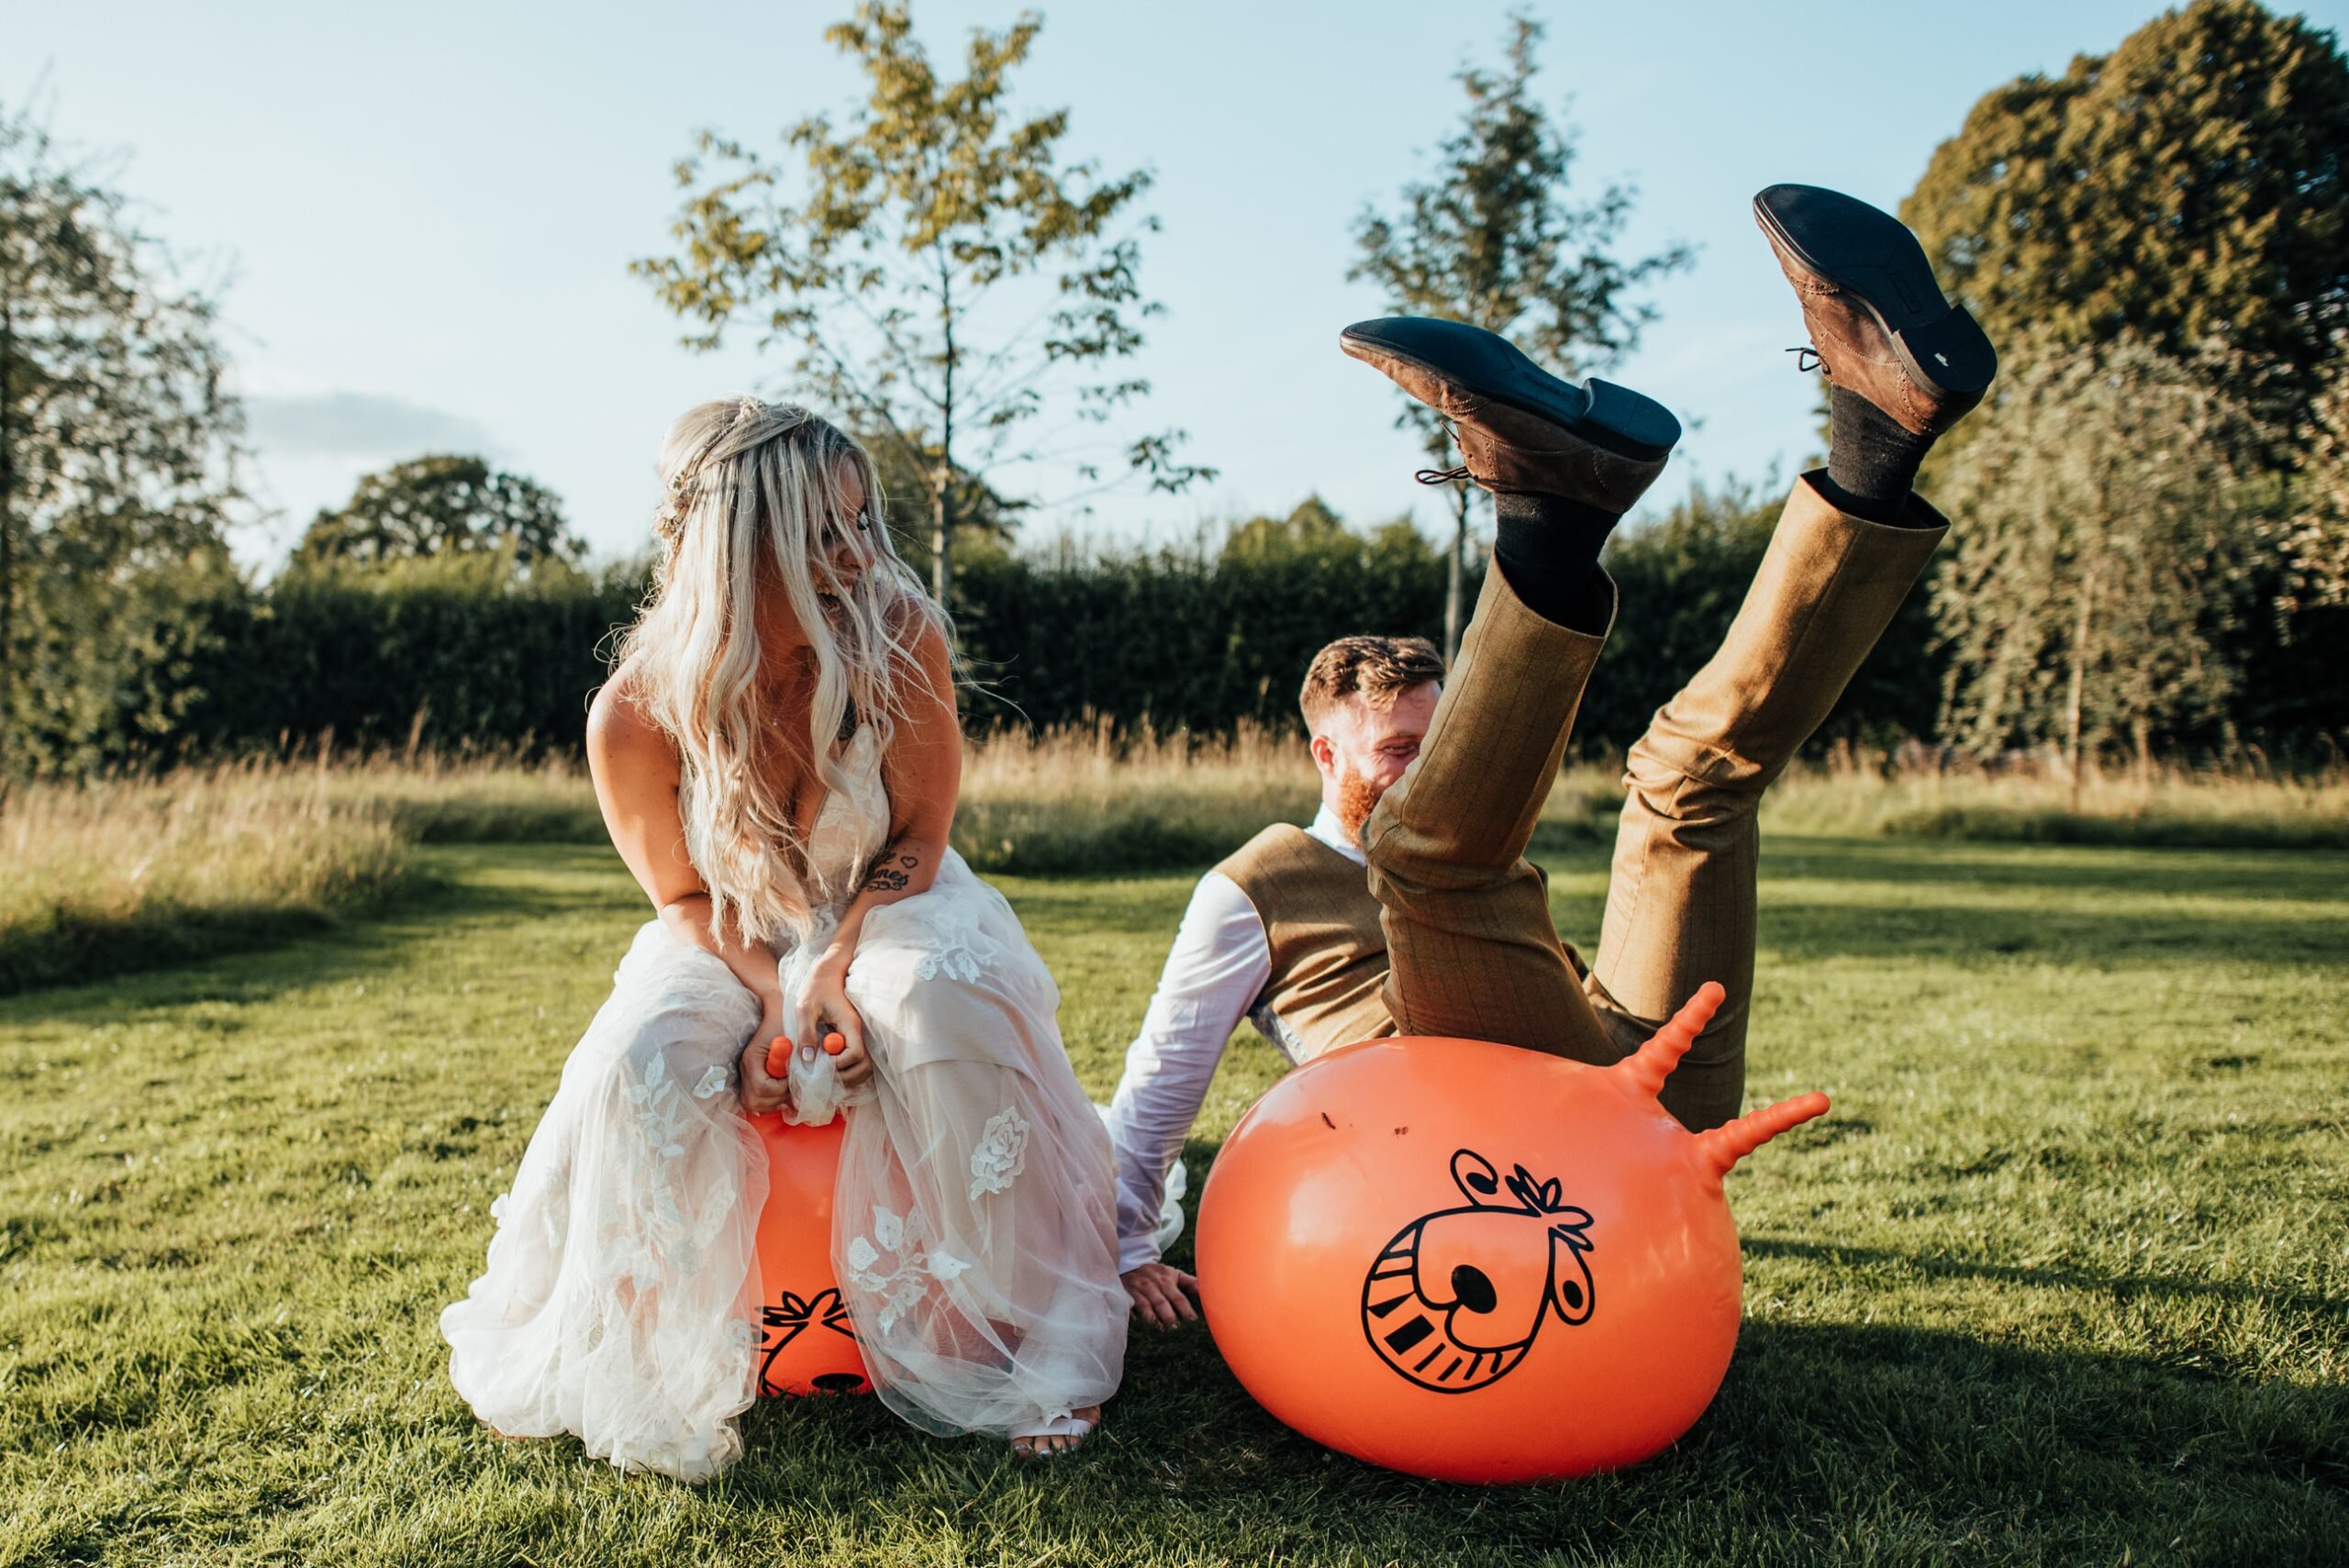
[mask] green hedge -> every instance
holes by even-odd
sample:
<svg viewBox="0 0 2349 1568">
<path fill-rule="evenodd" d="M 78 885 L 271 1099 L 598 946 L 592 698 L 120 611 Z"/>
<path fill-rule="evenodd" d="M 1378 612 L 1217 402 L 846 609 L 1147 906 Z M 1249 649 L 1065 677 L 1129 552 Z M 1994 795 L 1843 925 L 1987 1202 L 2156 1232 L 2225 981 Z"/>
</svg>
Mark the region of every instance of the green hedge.
<svg viewBox="0 0 2349 1568">
<path fill-rule="evenodd" d="M 629 623 L 644 587 L 640 573 L 618 570 L 599 577 L 561 571 L 537 581 L 507 581 L 472 562 L 409 564 L 396 570 L 287 575 L 264 592 L 221 607 L 209 647 L 189 675 L 203 695 L 185 716 L 180 739 L 199 754 L 310 744 L 331 730 L 336 746 L 372 749 L 405 746 L 413 735 L 425 746 L 446 750 L 577 751 L 584 743 L 587 698 L 606 674 L 602 653 L 616 628 Z"/>
<path fill-rule="evenodd" d="M 462 560 L 301 575 L 209 601 L 201 635 L 180 639 L 171 670 L 150 673 L 173 688 L 170 725 L 126 717 L 118 735 L 81 738 L 79 754 L 121 762 L 309 748 L 330 731 L 337 749 L 400 750 L 413 738 L 440 751 L 576 752 L 613 634 L 629 621 L 646 586 L 640 571 L 617 567 L 596 576 L 557 568 L 532 581 L 499 576 L 489 562 Z M 1438 550 L 1401 524 L 1364 536 L 1340 528 L 1316 507 L 1317 519 L 1252 525 L 1224 543 L 1119 555 L 972 551 L 958 573 L 956 619 L 976 686 L 967 704 L 974 730 L 1025 724 L 1225 735 L 1245 723 L 1294 726 L 1296 690 L 1312 651 L 1337 635 L 1370 631 L 1440 637 L 1444 569 Z M 1576 747 L 1584 755 L 1622 749 L 1717 643 L 1758 564 L 1776 514 L 1775 498 L 1697 495 L 1660 523 L 1619 539 L 1606 559 L 1622 591 L 1616 626 L 1583 706 Z M 2343 722 L 2338 657 L 2349 657 L 2349 613 L 2303 617 L 2299 642 L 2255 650 L 2235 734 L 2171 740 L 2211 746 L 2277 730 L 2311 738 Z M 1932 735 L 1943 671 L 1933 650 L 1928 586 L 1913 595 L 1828 722 L 1823 737 L 1877 741 Z"/>
</svg>

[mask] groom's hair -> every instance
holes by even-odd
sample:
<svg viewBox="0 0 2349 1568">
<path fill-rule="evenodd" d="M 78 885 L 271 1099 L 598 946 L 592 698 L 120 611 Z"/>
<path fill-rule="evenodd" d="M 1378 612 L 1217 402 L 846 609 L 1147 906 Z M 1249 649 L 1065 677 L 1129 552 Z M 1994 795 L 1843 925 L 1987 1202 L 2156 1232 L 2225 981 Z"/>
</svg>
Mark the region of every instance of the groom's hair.
<svg viewBox="0 0 2349 1568">
<path fill-rule="evenodd" d="M 1317 652 L 1308 668 L 1298 702 L 1309 731 L 1318 732 L 1327 716 L 1348 697 L 1359 694 L 1374 709 L 1386 710 L 1403 692 L 1442 678 L 1443 667 L 1434 644 L 1421 637 L 1350 636 L 1331 642 Z"/>
</svg>

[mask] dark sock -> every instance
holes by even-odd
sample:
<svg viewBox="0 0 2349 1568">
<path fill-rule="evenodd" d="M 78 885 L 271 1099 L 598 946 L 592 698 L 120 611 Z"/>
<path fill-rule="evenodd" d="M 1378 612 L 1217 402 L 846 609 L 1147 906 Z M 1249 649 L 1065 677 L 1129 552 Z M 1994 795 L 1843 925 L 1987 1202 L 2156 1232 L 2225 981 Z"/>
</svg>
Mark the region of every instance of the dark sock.
<svg viewBox="0 0 2349 1568">
<path fill-rule="evenodd" d="M 1598 567 L 1598 553 L 1620 515 L 1573 499 L 1547 494 L 1496 494 L 1497 538 L 1494 557 L 1508 584 L 1528 608 L 1549 621 L 1594 636 L 1606 632 L 1610 598 Z"/>
<path fill-rule="evenodd" d="M 1879 524 L 1904 525 L 1907 504 L 1919 466 L 1935 438 L 1910 432 L 1868 400 L 1842 386 L 1831 386 L 1831 449 L 1829 456 L 1827 498 L 1844 512 Z"/>
</svg>

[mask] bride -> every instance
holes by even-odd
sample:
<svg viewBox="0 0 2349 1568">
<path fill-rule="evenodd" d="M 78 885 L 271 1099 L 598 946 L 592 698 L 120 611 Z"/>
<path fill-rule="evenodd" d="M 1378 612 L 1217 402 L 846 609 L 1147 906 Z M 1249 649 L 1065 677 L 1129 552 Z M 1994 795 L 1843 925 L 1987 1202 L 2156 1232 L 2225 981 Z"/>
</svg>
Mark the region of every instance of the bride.
<svg viewBox="0 0 2349 1568">
<path fill-rule="evenodd" d="M 840 1168 L 832 1254 L 873 1385 L 888 1407 L 925 1430 L 996 1433 L 1029 1453 L 1062 1451 L 1092 1429 L 1120 1375 L 1129 1306 L 1117 1272 L 1111 1147 L 1056 1032 L 1057 989 L 1006 902 L 947 847 L 962 761 L 944 618 L 876 525 L 877 481 L 864 450 L 806 408 L 744 398 L 696 406 L 666 437 L 655 588 L 589 717 L 590 769 L 613 841 L 657 912 L 637 933 L 502 1199 L 484 1274 L 440 1317 L 454 1385 L 485 1423 L 506 1437 L 578 1434 L 591 1455 L 691 1480 L 714 1475 L 740 1455 L 734 1418 L 753 1399 L 759 1283 L 753 1240 L 767 1178 L 761 1140 L 742 1114 L 789 1106 L 789 1084 L 766 1068 L 769 1042 L 839 1032 L 838 1076 L 855 1098 Z"/>
</svg>

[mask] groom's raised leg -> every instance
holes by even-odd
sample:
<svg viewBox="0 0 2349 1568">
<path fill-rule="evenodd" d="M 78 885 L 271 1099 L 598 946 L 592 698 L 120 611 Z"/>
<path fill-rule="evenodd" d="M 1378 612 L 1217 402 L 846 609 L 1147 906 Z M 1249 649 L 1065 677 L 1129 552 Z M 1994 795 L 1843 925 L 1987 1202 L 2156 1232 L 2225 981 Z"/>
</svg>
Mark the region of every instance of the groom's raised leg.
<svg viewBox="0 0 2349 1568">
<path fill-rule="evenodd" d="M 1920 247 L 1893 218 L 1851 198 L 1805 186 L 1773 186 L 1755 199 L 1756 214 L 1803 306 L 1807 328 L 1831 377 L 1833 447 L 1828 467 L 1796 483 L 1753 582 L 1717 653 L 1657 715 L 1627 757 L 1627 789 L 1598 953 L 1586 988 L 1620 1044 L 1632 1050 L 1707 980 L 1722 983 L 1729 995 L 1665 1084 L 1664 1104 L 1693 1129 L 1731 1119 L 1741 1107 L 1756 932 L 1757 809 L 1763 794 L 1828 714 L 1923 570 L 1948 524 L 1909 488 L 1931 439 L 1979 401 L 1997 362 L 1978 327 L 1943 300 Z"/>
<path fill-rule="evenodd" d="M 1496 495 L 1500 530 L 1494 564 L 1416 762 L 1386 794 L 1362 831 L 1391 963 L 1385 998 L 1399 1032 L 1486 1039 L 1599 1062 L 1616 1058 L 1608 1032 L 1582 990 L 1580 968 L 1553 929 L 1543 881 L 1523 853 L 1559 767 L 1584 688 L 1612 618 L 1614 592 L 1596 561 L 1608 530 L 1660 471 L 1679 429 L 1672 415 L 1642 395 L 1596 381 L 1582 388 L 1546 374 L 1499 337 L 1455 323 L 1406 317 L 1358 324 L 1341 338 L 1346 351 L 1375 365 L 1452 421 L 1469 477 Z"/>
<path fill-rule="evenodd" d="M 1622 1049 L 1633 1049 L 1707 980 L 1721 983 L 1728 996 L 1664 1086 L 1664 1105 L 1694 1129 L 1731 1120 L 1741 1107 L 1756 935 L 1758 807 L 1764 792 L 1824 718 L 1916 581 L 1946 528 L 1937 514 L 1913 499 L 1901 526 L 1876 524 L 1834 507 L 1820 493 L 1824 473 L 1803 476 L 1787 502 L 1753 584 L 1716 653 L 1659 712 L 1626 757 L 1626 788 L 1600 941 L 1586 988 Z"/>
</svg>

